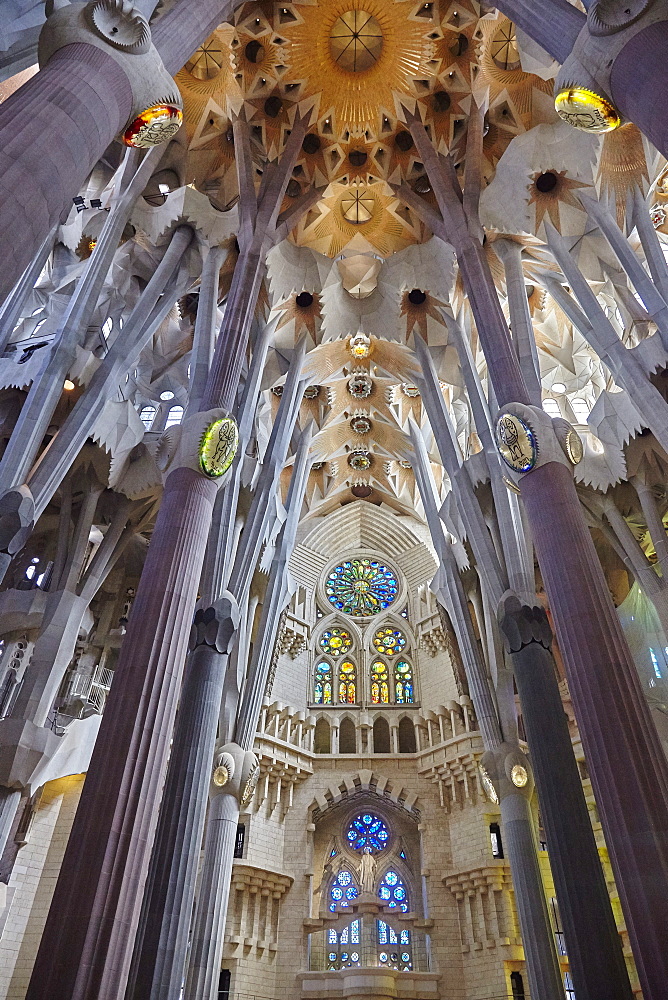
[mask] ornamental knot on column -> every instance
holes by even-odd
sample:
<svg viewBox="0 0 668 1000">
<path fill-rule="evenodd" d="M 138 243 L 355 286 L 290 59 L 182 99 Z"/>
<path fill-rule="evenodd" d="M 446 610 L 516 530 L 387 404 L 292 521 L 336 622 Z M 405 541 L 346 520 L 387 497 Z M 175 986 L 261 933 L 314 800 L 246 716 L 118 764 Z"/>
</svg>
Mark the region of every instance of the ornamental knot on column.
<svg viewBox="0 0 668 1000">
<path fill-rule="evenodd" d="M 537 643 L 549 651 L 552 643 L 552 632 L 545 610 L 540 606 L 531 606 L 521 603 L 517 596 L 513 594 L 507 594 L 501 600 L 498 610 L 498 621 L 505 640 L 507 651 L 512 654 L 520 651 L 533 643 Z"/>
<path fill-rule="evenodd" d="M 0 498 L 0 552 L 13 556 L 23 548 L 33 528 L 35 507 L 32 495 L 27 486 L 19 486 L 4 493 Z"/>
<path fill-rule="evenodd" d="M 222 654 L 231 652 L 237 635 L 240 617 L 238 606 L 232 595 L 226 594 L 207 608 L 201 608 L 196 611 L 190 633 L 189 648 L 192 651 L 201 646 L 206 646 Z"/>
</svg>

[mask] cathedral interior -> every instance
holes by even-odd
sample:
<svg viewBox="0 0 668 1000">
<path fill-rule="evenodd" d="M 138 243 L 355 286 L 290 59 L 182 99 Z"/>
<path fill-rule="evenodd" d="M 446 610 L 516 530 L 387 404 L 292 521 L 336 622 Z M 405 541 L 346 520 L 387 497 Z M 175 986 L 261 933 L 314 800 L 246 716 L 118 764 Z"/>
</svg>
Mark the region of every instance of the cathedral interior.
<svg viewBox="0 0 668 1000">
<path fill-rule="evenodd" d="M 375 0 L 3 0 L 0 28 L 0 1000 L 666 1000 L 668 976 L 668 0 Z"/>
</svg>

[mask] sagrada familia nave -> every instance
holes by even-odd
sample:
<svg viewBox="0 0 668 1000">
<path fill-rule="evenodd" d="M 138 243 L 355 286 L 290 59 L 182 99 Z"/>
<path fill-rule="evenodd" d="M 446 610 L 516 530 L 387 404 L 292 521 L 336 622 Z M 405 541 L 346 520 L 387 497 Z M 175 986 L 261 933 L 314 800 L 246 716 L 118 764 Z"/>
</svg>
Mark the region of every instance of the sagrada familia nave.
<svg viewBox="0 0 668 1000">
<path fill-rule="evenodd" d="M 668 0 L 388 0 L 0 0 L 0 1000 L 668 1000 Z"/>
</svg>

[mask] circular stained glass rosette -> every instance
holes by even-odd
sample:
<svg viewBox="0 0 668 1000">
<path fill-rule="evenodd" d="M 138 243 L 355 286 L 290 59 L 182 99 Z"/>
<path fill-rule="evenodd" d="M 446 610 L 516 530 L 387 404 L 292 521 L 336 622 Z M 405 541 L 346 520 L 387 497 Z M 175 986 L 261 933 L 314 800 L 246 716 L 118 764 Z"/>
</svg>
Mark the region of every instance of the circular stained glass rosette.
<svg viewBox="0 0 668 1000">
<path fill-rule="evenodd" d="M 387 567 L 376 561 L 368 559 L 353 559 L 336 566 L 330 573 L 326 581 L 325 590 L 328 601 L 338 610 L 346 614 L 363 617 L 377 614 L 390 606 L 398 596 L 398 582 L 393 572 Z"/>
<path fill-rule="evenodd" d="M 406 639 L 404 635 L 400 630 L 388 627 L 377 630 L 373 638 L 373 644 L 375 648 L 380 654 L 389 655 L 394 655 L 400 652 L 406 646 Z"/>
<path fill-rule="evenodd" d="M 129 146 L 139 148 L 149 148 L 170 140 L 178 131 L 183 121 L 183 113 L 179 108 L 173 105 L 155 105 L 140 113 L 128 127 L 123 134 L 123 142 Z"/>
<path fill-rule="evenodd" d="M 528 424 L 515 414 L 506 412 L 498 417 L 496 425 L 496 439 L 498 449 L 505 463 L 514 471 L 520 473 L 525 473 L 531 470 L 535 465 L 538 452 L 535 436 Z"/>
<path fill-rule="evenodd" d="M 206 476 L 213 479 L 220 478 L 230 467 L 235 457 L 238 446 L 238 429 L 235 420 L 231 417 L 225 417 L 211 423 L 204 433 L 200 446 L 199 455 L 200 468 Z"/>
<path fill-rule="evenodd" d="M 325 631 L 320 638 L 319 645 L 324 653 L 336 657 L 347 653 L 352 648 L 352 639 L 349 633 L 345 630 L 338 628 L 333 628 Z"/>
<path fill-rule="evenodd" d="M 382 851 L 387 845 L 390 838 L 389 830 L 383 820 L 371 813 L 365 813 L 354 818 L 349 825 L 346 835 L 349 846 L 357 852 L 364 853 L 368 847 L 373 854 Z"/>
</svg>

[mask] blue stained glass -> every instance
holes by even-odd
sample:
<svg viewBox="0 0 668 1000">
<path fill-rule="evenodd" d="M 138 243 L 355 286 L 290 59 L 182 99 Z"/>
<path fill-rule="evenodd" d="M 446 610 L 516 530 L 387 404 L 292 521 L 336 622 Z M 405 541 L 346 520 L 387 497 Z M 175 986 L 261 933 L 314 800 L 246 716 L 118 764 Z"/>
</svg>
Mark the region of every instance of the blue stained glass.
<svg viewBox="0 0 668 1000">
<path fill-rule="evenodd" d="M 406 945 L 409 944 L 410 938 L 410 932 L 405 929 L 401 931 L 400 940 L 402 945 Z"/>
<path fill-rule="evenodd" d="M 356 559 L 339 564 L 330 572 L 325 585 L 325 592 L 330 603 L 343 613 L 358 616 L 369 616 L 374 615 L 388 608 L 396 598 L 399 590 L 397 578 L 390 569 L 379 562 L 366 559 Z"/>
<path fill-rule="evenodd" d="M 346 837 L 350 845 L 355 851 L 362 852 L 367 848 L 371 849 L 372 853 L 382 851 L 386 846 L 390 836 L 389 831 L 383 820 L 372 814 L 367 813 L 358 816 L 352 820 L 346 833 Z"/>
<path fill-rule="evenodd" d="M 337 934 L 336 929 L 330 928 L 328 934 L 328 943 L 333 944 L 337 944 Z"/>
<path fill-rule="evenodd" d="M 360 939 L 359 936 L 359 920 L 355 920 L 351 926 L 351 942 L 354 944 L 358 944 Z"/>
<path fill-rule="evenodd" d="M 358 889 L 354 886 L 350 886 L 346 891 L 346 897 L 349 901 L 355 899 L 358 895 Z"/>
<path fill-rule="evenodd" d="M 343 898 L 343 890 L 338 886 L 332 888 L 331 893 L 332 899 L 339 900 Z"/>
<path fill-rule="evenodd" d="M 342 871 L 339 876 L 337 880 L 339 885 L 346 886 L 351 883 L 352 879 L 350 872 L 346 871 Z"/>
<path fill-rule="evenodd" d="M 329 956 L 329 961 L 331 962 L 335 962 L 337 957 L 336 953 L 330 953 Z"/>
<path fill-rule="evenodd" d="M 403 880 L 397 872 L 393 870 L 389 870 L 385 874 L 379 886 L 378 895 L 389 907 L 393 909 L 398 907 L 404 912 L 408 912 L 409 907 L 407 890 Z"/>
<path fill-rule="evenodd" d="M 383 945 L 388 943 L 388 925 L 382 921 L 378 921 L 378 938 L 379 944 Z"/>
<path fill-rule="evenodd" d="M 347 927 L 342 930 L 340 937 L 340 943 L 344 944 L 348 943 L 349 932 L 349 928 Z"/>
<path fill-rule="evenodd" d="M 407 953 L 403 953 L 401 957 L 404 963 L 408 963 L 410 960 L 410 955 Z"/>
</svg>

